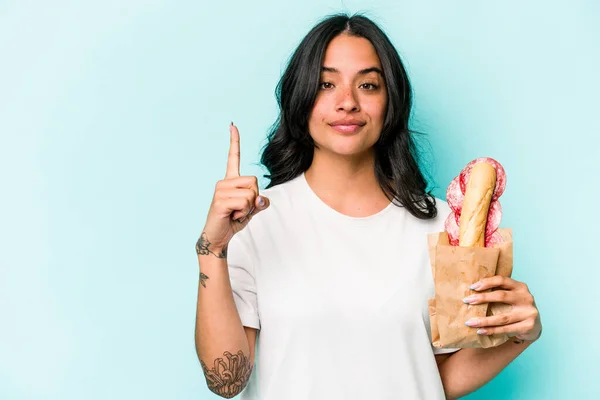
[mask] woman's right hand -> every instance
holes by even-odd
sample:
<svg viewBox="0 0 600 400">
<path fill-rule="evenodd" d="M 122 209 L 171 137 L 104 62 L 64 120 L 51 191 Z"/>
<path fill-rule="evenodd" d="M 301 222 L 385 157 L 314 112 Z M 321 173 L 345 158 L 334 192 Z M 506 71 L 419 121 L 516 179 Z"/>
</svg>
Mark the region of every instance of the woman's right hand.
<svg viewBox="0 0 600 400">
<path fill-rule="evenodd" d="M 230 127 L 230 147 L 226 175 L 224 179 L 217 182 L 215 191 L 205 226 L 196 248 L 198 254 L 212 254 L 225 259 L 227 246 L 233 235 L 242 230 L 257 213 L 267 208 L 270 204 L 268 198 L 259 195 L 258 182 L 256 176 L 240 176 L 240 140 L 239 131 L 233 123 Z"/>
</svg>

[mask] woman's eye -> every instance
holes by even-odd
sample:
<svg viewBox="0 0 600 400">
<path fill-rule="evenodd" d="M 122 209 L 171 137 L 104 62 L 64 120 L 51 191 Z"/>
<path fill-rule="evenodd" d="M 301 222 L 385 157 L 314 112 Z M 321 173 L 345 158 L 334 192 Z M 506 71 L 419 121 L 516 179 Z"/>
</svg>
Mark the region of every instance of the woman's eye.
<svg viewBox="0 0 600 400">
<path fill-rule="evenodd" d="M 320 84 L 320 88 L 323 89 L 328 89 L 332 87 L 333 85 L 329 82 L 321 82 Z"/>
<path fill-rule="evenodd" d="M 379 87 L 378 86 L 377 84 L 369 83 L 365 83 L 360 86 L 368 90 L 375 90 Z"/>
</svg>

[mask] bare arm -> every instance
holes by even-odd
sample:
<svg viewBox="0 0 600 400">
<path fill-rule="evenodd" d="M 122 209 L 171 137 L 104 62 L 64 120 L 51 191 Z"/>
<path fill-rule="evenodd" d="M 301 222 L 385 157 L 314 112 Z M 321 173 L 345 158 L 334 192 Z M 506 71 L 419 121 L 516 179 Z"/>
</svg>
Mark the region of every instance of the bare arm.
<svg viewBox="0 0 600 400">
<path fill-rule="evenodd" d="M 254 363 L 254 345 L 256 337 L 256 329 L 243 327 L 234 302 L 225 255 L 227 250 L 198 256 L 200 268 L 195 335 L 196 352 L 201 363 L 208 387 L 213 392 L 225 398 L 231 398 L 239 394 L 245 387 L 251 374 Z"/>
<path fill-rule="evenodd" d="M 523 343 L 517 344 L 509 340 L 509 341 L 497 347 L 487 349 L 475 348 L 468 348 L 462 349 L 451 355 L 436 355 L 436 359 L 447 399 L 456 399 L 475 391 L 490 381 L 497 375 L 507 366 L 532 343 L 527 341 Z"/>
<path fill-rule="evenodd" d="M 477 390 L 496 376 L 529 346 L 541 336 L 542 328 L 539 312 L 533 297 L 525 284 L 503 276 L 488 277 L 473 285 L 473 290 L 481 292 L 467 297 L 463 301 L 469 304 L 476 304 L 498 302 L 512 305 L 511 311 L 497 315 L 466 321 L 466 325 L 478 328 L 478 334 L 489 335 L 497 333 L 515 335 L 518 343 L 510 340 L 500 346 L 486 349 L 478 348 L 470 348 L 462 349 L 450 356 L 435 356 L 447 399 L 454 399 L 460 397 Z M 492 288 L 502 288 L 491 292 L 482 292 Z"/>
<path fill-rule="evenodd" d="M 230 129 L 230 148 L 225 179 L 217 182 L 215 192 L 203 231 L 196 245 L 199 265 L 199 278 L 195 335 L 196 352 L 201 363 L 208 387 L 213 392 L 225 398 L 231 398 L 239 394 L 245 387 L 253 370 L 256 329 L 243 327 L 233 296 L 227 261 L 227 249 L 230 241 L 235 234 L 243 229 L 255 215 L 269 206 L 269 199 L 259 194 L 257 177 L 241 177 L 239 173 L 240 154 L 239 132 L 232 122 Z"/>
</svg>

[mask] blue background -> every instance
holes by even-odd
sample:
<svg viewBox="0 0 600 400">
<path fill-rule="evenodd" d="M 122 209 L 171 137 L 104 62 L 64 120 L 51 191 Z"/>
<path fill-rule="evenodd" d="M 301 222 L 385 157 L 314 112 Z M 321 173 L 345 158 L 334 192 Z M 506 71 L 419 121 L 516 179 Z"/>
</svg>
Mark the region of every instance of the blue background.
<svg viewBox="0 0 600 400">
<path fill-rule="evenodd" d="M 195 352 L 193 337 L 199 268 L 193 246 L 203 226 L 216 181 L 225 175 L 229 121 L 236 121 L 242 136 L 242 174 L 261 175 L 257 155 L 277 114 L 274 89 L 291 51 L 319 18 L 336 11 L 364 11 L 385 29 L 406 63 L 415 90 L 414 128 L 427 132 L 427 149 L 438 196 L 444 197 L 445 187 L 467 162 L 479 156 L 493 156 L 507 168 L 508 186 L 501 200 L 505 214 L 501 225 L 515 229 L 515 278 L 529 284 L 543 316 L 544 336 L 495 379 L 468 399 L 548 399 L 589 398 L 600 393 L 597 368 L 600 351 L 598 336 L 598 260 L 596 241 L 600 130 L 597 95 L 600 91 L 600 6 L 598 1 L 342 1 L 177 1 L 158 0 L 52 1 L 1 0 L 0 5 L 0 327 L 0 399 L 216 399 L 207 389 Z"/>
</svg>

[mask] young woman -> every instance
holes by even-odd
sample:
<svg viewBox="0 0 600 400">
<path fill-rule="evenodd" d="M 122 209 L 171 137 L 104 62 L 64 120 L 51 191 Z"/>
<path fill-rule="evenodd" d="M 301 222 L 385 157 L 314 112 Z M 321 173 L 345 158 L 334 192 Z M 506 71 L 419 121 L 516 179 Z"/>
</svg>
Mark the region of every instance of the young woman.
<svg viewBox="0 0 600 400">
<path fill-rule="evenodd" d="M 421 172 L 408 123 L 411 110 L 411 91 L 407 74 L 395 49 L 381 29 L 364 16 L 333 15 L 310 30 L 293 55 L 277 89 L 281 112 L 261 157 L 271 182 L 260 194 L 256 177 L 240 175 L 239 131 L 231 124 L 231 143 L 225 180 L 218 181 L 205 226 L 196 246 L 200 268 L 195 345 L 210 390 L 228 399 L 242 392 L 242 398 L 262 400 L 329 399 L 442 399 L 463 396 L 487 383 L 541 335 L 541 323 L 533 298 L 525 284 L 498 276 L 484 280 L 466 303 L 500 302 L 512 304 L 514 309 L 506 314 L 468 322 L 484 335 L 506 332 L 519 338 L 492 349 L 435 349 L 431 346 L 427 300 L 434 290 L 427 250 L 426 233 L 444 230 L 444 220 L 450 211 L 446 203 L 426 193 L 426 182 Z M 493 292 L 479 293 L 490 288 L 500 289 Z"/>
</svg>

